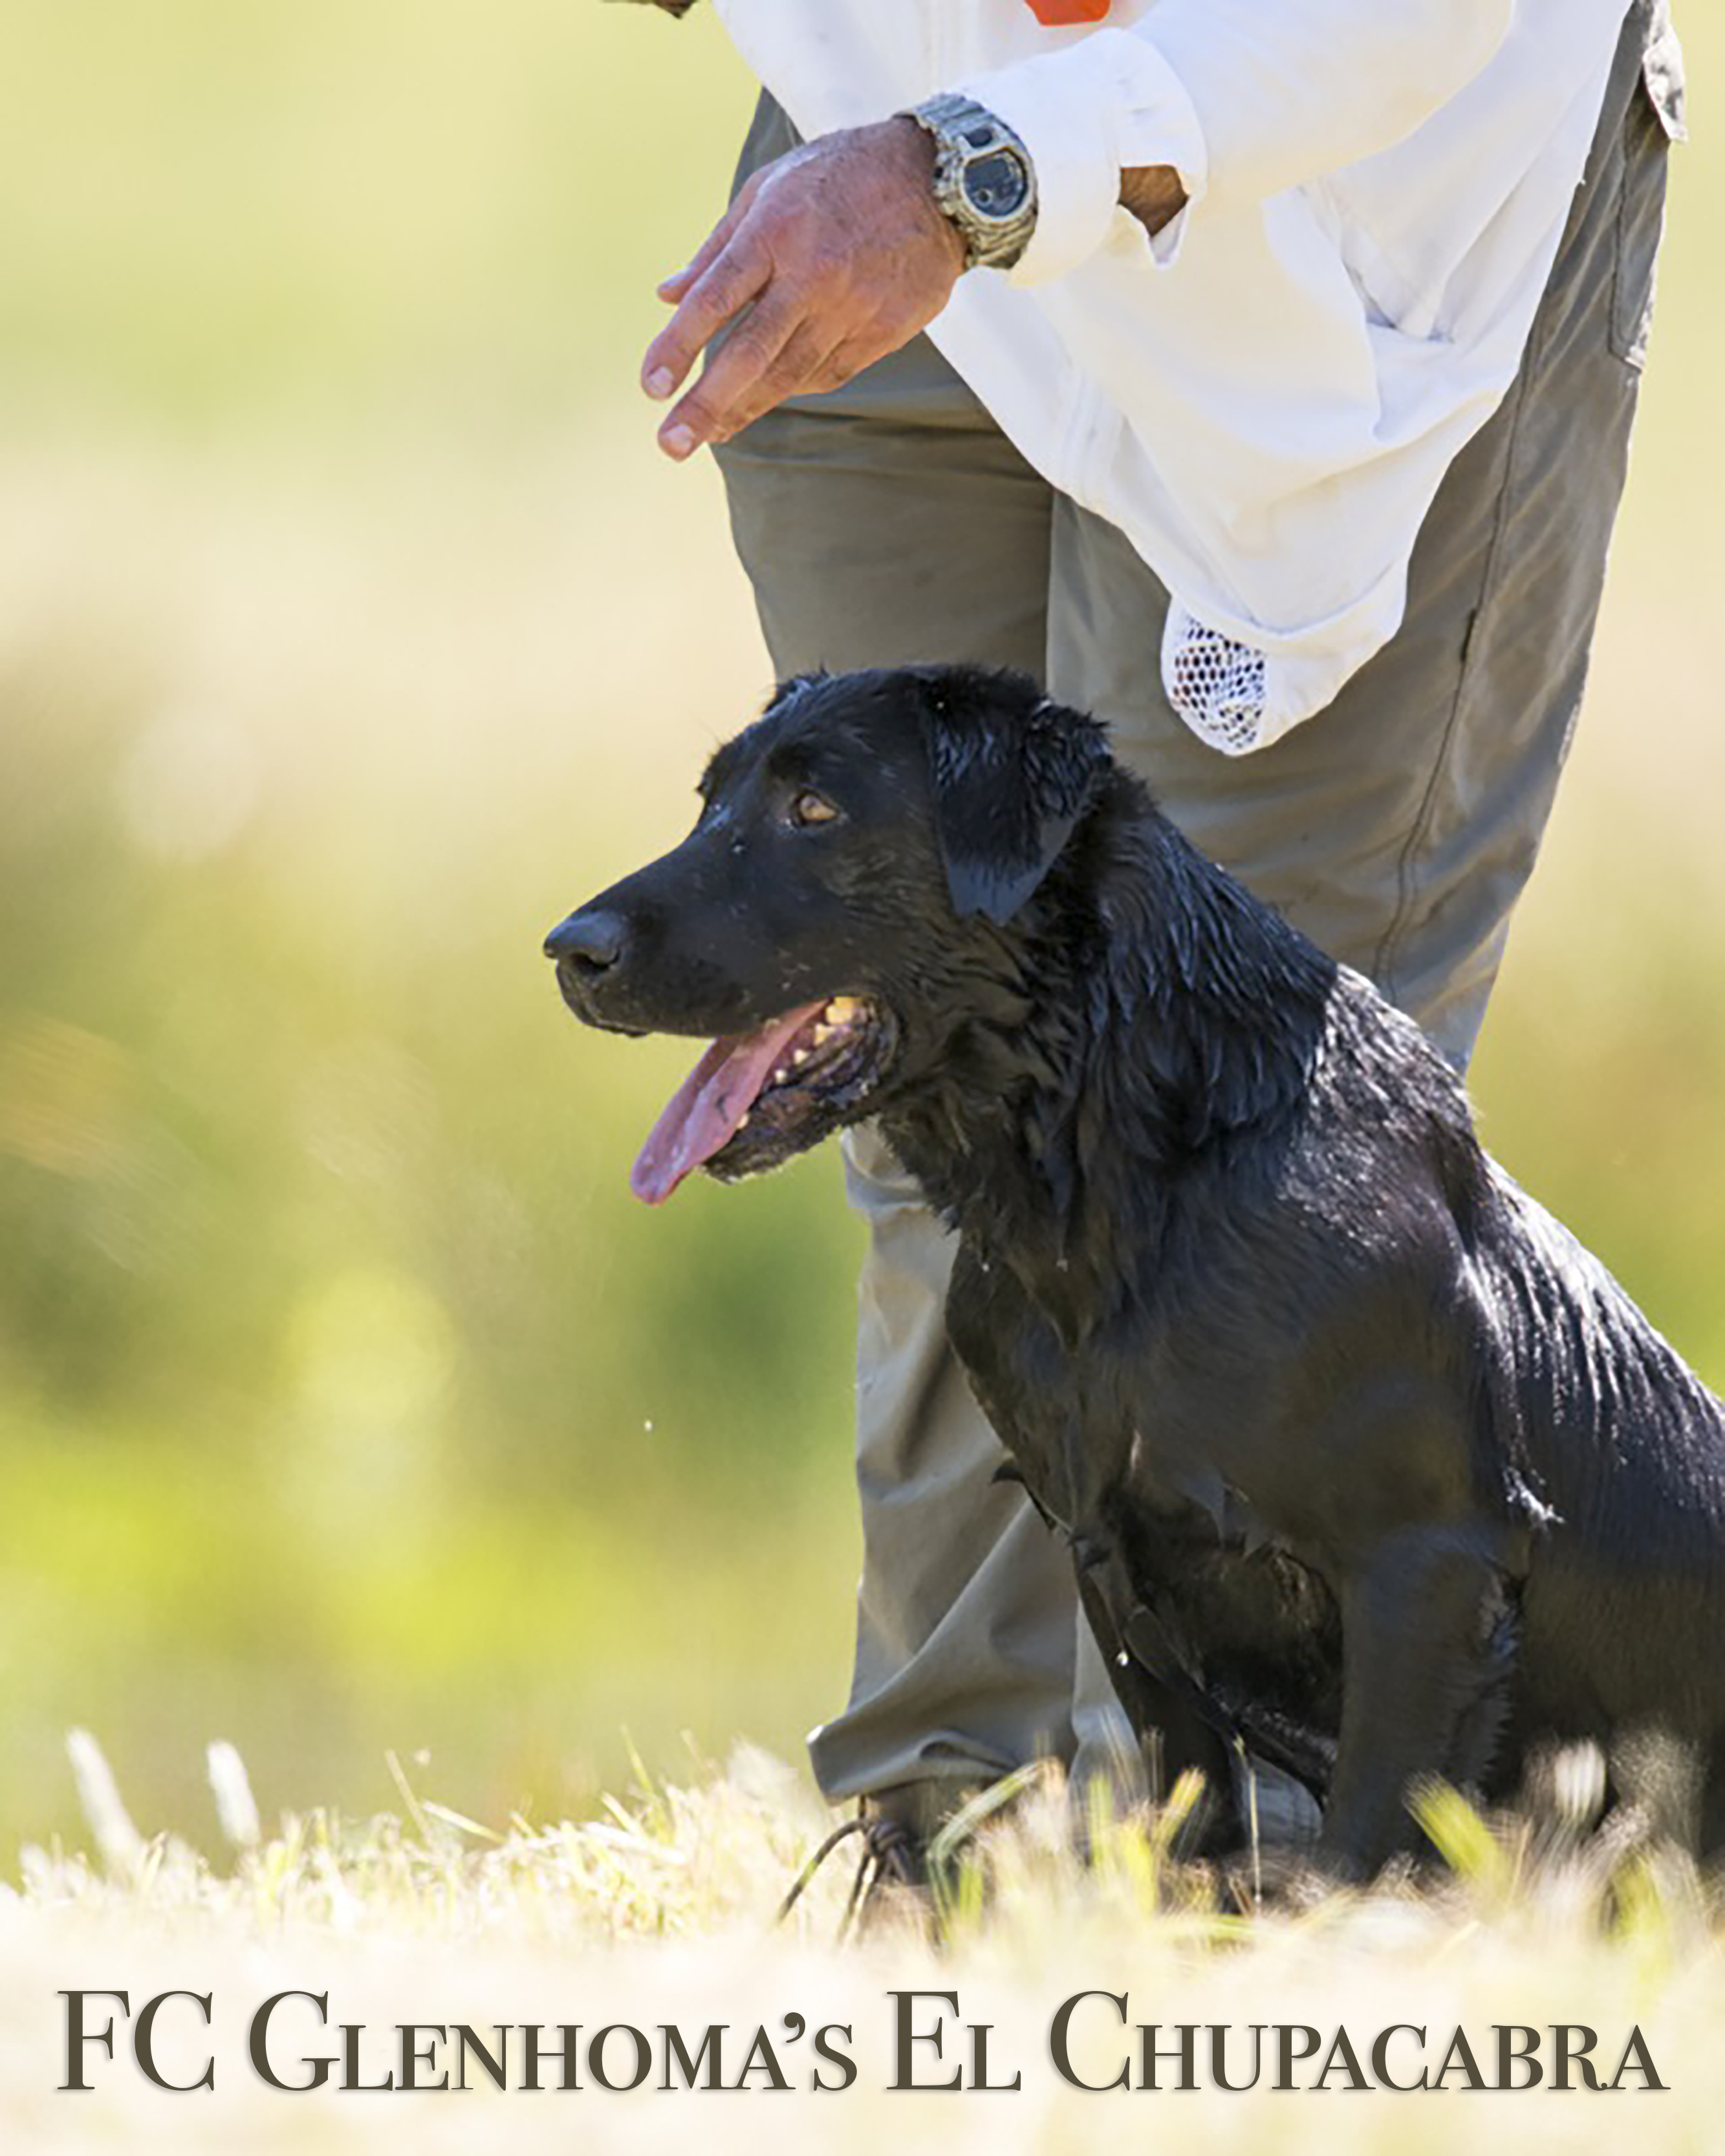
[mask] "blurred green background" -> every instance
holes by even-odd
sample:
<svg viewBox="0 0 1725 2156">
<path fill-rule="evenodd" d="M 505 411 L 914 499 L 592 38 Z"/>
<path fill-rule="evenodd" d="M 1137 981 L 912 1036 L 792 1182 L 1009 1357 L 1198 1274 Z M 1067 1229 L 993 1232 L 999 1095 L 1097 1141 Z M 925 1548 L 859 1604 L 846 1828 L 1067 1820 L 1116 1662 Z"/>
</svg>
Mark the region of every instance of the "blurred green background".
<svg viewBox="0 0 1725 2156">
<path fill-rule="evenodd" d="M 656 1769 L 747 1735 L 787 1754 L 846 1681 L 856 1547 L 849 1499 L 850 1283 L 858 1250 L 831 1153 L 736 1192 L 693 1185 L 662 1218 L 629 1200 L 627 1163 L 687 1055 L 585 1035 L 561 1013 L 537 942 L 567 907 L 682 831 L 701 752 L 751 711 L 768 679 L 711 470 L 665 467 L 632 383 L 659 277 L 685 258 L 720 206 L 751 90 L 711 22 L 582 0 L 0 0 L 0 1866 L 21 1835 L 80 1835 L 61 1743 L 71 1722 L 99 1734 L 141 1825 L 214 1840 L 202 1747 L 218 1735 L 240 1746 L 264 1808 L 394 1804 L 383 1752 L 402 1753 L 420 1790 L 490 1820 L 577 1809 L 629 1774 L 625 1729 Z M 1722 431 L 1716 417 L 1725 162 L 1705 95 L 1725 33 L 1696 6 L 1686 29 L 1701 137 L 1676 161 L 1660 319 L 1587 719 L 1476 1072 L 1488 1139 L 1600 1251 L 1715 1383 L 1725 1382 L 1725 850 L 1719 845 Z"/>
</svg>

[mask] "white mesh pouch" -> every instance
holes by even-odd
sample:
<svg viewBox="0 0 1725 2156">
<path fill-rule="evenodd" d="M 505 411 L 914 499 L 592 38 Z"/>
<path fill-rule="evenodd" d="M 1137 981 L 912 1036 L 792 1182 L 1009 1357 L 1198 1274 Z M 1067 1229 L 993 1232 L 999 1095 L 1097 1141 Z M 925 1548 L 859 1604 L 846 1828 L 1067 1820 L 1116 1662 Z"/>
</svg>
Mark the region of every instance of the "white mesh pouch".
<svg viewBox="0 0 1725 2156">
<path fill-rule="evenodd" d="M 1209 629 L 1176 601 L 1170 604 L 1162 647 L 1162 670 L 1164 689 L 1178 716 L 1202 739 L 1226 755 L 1242 756 L 1261 746 L 1266 736 L 1267 658 L 1264 652 Z"/>
</svg>

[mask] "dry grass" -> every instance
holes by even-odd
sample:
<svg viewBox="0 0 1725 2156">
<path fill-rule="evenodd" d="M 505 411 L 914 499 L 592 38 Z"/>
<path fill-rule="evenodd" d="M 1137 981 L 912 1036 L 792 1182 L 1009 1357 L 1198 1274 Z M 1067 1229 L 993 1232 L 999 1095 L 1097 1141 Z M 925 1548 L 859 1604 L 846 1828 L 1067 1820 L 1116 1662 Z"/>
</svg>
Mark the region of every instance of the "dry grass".
<svg viewBox="0 0 1725 2156">
<path fill-rule="evenodd" d="M 1288 2092 L 1273 2089 L 1277 2024 L 1349 2033 L 1365 2073 L 1372 2039 L 1393 2022 L 1425 2028 L 1425 2062 L 1435 2068 L 1460 2025 L 1491 2080 L 1497 2024 L 1589 2025 L 1609 2076 L 1636 2025 L 1668 2089 L 1640 2128 L 1661 2152 L 1713 2146 L 1717 2072 L 1712 2030 L 1725 1992 L 1716 1905 L 1681 1856 L 1634 1838 L 1481 1820 L 1450 1798 L 1430 1815 L 1455 1868 L 1440 1882 L 1327 1897 L 1250 1917 L 1224 1910 L 1209 1875 L 1169 1860 L 1170 1816 L 1092 1821 L 1091 1861 L 1074 1855 L 1063 1791 L 1045 1779 L 952 1858 L 937 1925 L 890 1913 L 851 1948 L 834 1945 L 850 1867 L 835 1856 L 782 1929 L 771 1922 L 783 1887 L 827 1822 L 787 1769 L 751 1753 L 680 1785 L 653 1782 L 593 1822 L 493 1831 L 436 1805 L 402 1774 L 403 1816 L 352 1823 L 316 1813 L 260 1835 L 235 1755 L 219 1758 L 217 1797 L 235 1846 L 220 1864 L 134 1831 L 91 1741 L 75 1739 L 81 1788 L 104 1861 L 28 1851 L 22 1892 L 0 1903 L 0 2112 L 13 2148 L 470 2148 L 877 2145 L 1060 2149 L 1166 2136 L 1152 2091 L 1082 2092 L 1055 2071 L 1049 2035 L 1061 2003 L 1085 1990 L 1125 1995 L 1127 2027 L 1106 2000 L 1086 2000 L 1071 2020 L 1073 2070 L 1102 2082 L 1136 2056 L 1136 2025 L 1228 2026 L 1231 2070 L 1245 2077 L 1253 2022 L 1268 2025 L 1264 2081 L 1244 2094 L 1202 2087 L 1176 2097 L 1182 2148 L 1461 2149 L 1505 2129 L 1480 2112 L 1507 2096 L 1451 2087 L 1409 2104 L 1384 2088 L 1352 2093 L 1338 2066 L 1319 2105 L 1306 2098 L 1319 2060 L 1293 2066 Z M 417 2038 L 432 2081 L 450 2069 L 459 2023 L 495 2052 L 498 2024 L 511 2029 L 507 2092 L 493 2089 L 475 2056 L 466 2102 L 398 2090 L 392 2102 L 336 2086 L 295 2097 L 264 2087 L 246 2061 L 247 2026 L 263 2001 L 285 1989 L 329 1993 L 328 2023 L 358 2023 L 363 2079 L 401 2074 L 397 2024 L 442 2027 Z M 168 2076 L 192 2080 L 213 2054 L 214 2091 L 171 2096 L 90 2046 L 91 2094 L 60 2094 L 64 1989 L 127 1989 L 134 2016 L 151 1994 L 178 1987 L 213 1997 L 211 2030 L 186 2000 L 163 2007 L 158 2061 Z M 968 2024 L 986 2024 L 988 2076 L 1017 2090 L 894 2091 L 896 1990 L 956 1993 L 941 2056 L 925 2042 L 912 2052 L 922 2082 L 973 2071 Z M 1627 2126 L 1622 2100 L 1539 2087 L 1512 2116 L 1518 2144 L 1558 2149 L 1616 2146 Z M 521 2087 L 521 2027 L 580 2024 L 583 2088 L 564 2096 Z M 654 2062 L 639 2090 L 608 2093 L 592 2083 L 588 2041 L 612 2024 L 641 2030 Z M 283 2006 L 270 2055 L 285 2080 L 302 2057 L 341 2050 L 301 1999 Z M 723 2079 L 746 2089 L 688 2089 L 666 2061 L 669 2024 L 694 2056 L 709 2026 L 723 2024 Z M 850 2087 L 812 2089 L 840 2076 L 812 2049 L 819 2028 L 856 2069 Z M 605 2040 L 603 2070 L 628 2079 L 635 2048 L 626 2035 Z M 1389 2071 L 1410 2074 L 1421 2040 L 1404 2031 Z M 772 2089 L 760 2031 L 789 2087 Z M 919 2030 L 942 2017 L 927 1999 L 914 2009 Z M 90 2025 L 104 2025 L 112 2002 L 93 2000 Z"/>
</svg>

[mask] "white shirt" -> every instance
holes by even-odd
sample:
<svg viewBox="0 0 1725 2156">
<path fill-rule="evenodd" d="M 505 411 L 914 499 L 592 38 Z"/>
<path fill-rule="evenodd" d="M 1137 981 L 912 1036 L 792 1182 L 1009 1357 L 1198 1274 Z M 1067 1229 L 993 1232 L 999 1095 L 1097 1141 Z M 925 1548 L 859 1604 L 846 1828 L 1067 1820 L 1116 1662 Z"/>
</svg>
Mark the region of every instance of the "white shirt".
<svg viewBox="0 0 1725 2156">
<path fill-rule="evenodd" d="M 1261 747 L 1322 706 L 1399 625 L 1414 539 L 1448 465 L 1498 403 L 1516 372 L 1593 136 L 1628 0 L 1117 0 L 1099 26 L 1045 28 L 1023 0 L 715 0 L 735 44 L 805 136 L 880 119 L 942 90 L 963 90 L 1013 126 L 1032 153 L 1040 198 L 1036 234 L 1014 270 L 965 275 L 930 334 L 1021 451 L 1052 484 L 1120 526 L 1172 593 L 1162 673 L 1175 706 L 1203 737 L 1230 754 Z M 1123 167 L 1173 166 L 1189 203 L 1154 242 L 1117 200 Z"/>
</svg>

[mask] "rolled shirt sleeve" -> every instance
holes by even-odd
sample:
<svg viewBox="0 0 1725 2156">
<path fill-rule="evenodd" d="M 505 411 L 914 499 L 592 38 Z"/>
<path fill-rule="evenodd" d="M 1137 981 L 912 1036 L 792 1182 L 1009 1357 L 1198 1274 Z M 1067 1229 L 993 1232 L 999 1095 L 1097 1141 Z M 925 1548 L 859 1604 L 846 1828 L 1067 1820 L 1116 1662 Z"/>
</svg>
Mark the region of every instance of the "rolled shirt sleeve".
<svg viewBox="0 0 1725 2156">
<path fill-rule="evenodd" d="M 1487 64 L 1510 27 L 1517 0 L 1160 0 L 1132 27 L 1103 29 L 954 85 L 1014 128 L 1035 163 L 1039 197 L 1037 231 L 1011 275 L 1015 284 L 1038 285 L 1070 271 L 1102 244 L 1114 218 L 1123 169 L 1162 164 L 1177 171 L 1193 209 L 1207 197 L 1220 202 L 1265 199 L 1316 176 L 1356 162 L 1406 138 Z"/>
</svg>

